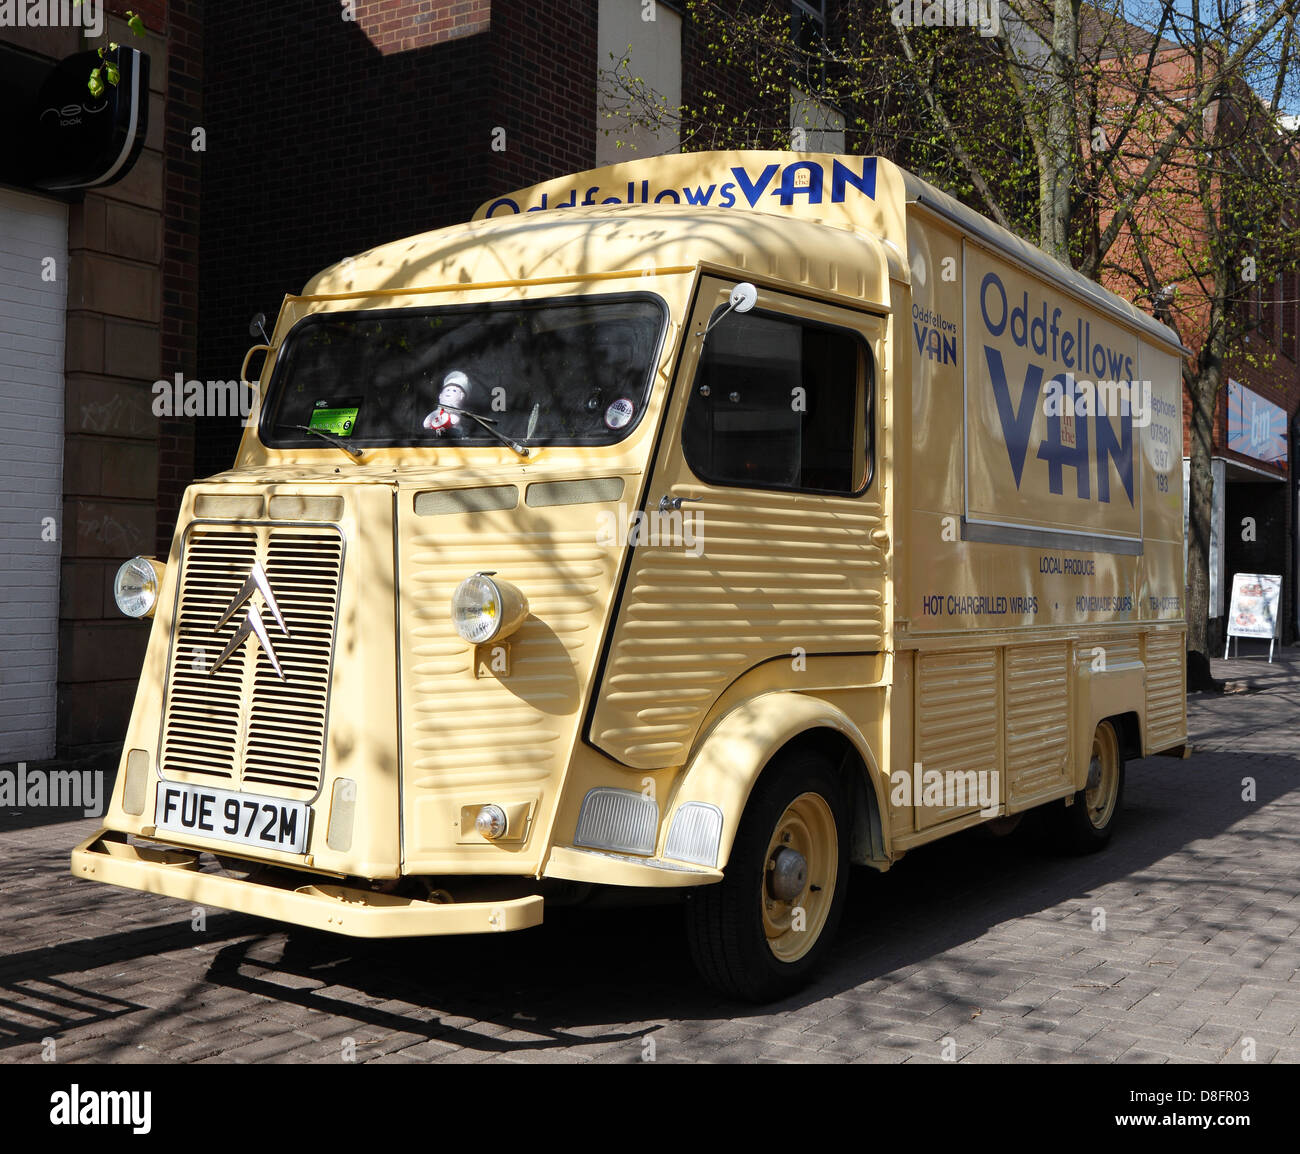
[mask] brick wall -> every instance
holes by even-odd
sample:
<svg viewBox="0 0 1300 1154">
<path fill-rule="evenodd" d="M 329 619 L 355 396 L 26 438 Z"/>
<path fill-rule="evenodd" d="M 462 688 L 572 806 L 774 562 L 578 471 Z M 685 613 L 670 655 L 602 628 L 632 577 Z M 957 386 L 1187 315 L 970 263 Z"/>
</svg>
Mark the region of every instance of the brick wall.
<svg viewBox="0 0 1300 1154">
<path fill-rule="evenodd" d="M 497 2 L 487 46 L 492 76 L 488 132 L 471 139 L 468 160 L 480 175 L 478 187 L 484 191 L 477 201 L 544 179 L 595 166 L 597 42 L 598 5 L 590 0 L 538 0 L 532 3 Z M 492 150 L 491 129 L 505 128 L 505 149 Z"/>
<path fill-rule="evenodd" d="M 355 19 L 374 47 L 384 54 L 423 48 L 486 31 L 490 22 L 491 0 L 426 0 L 422 3 L 410 3 L 403 0 L 357 0 L 354 6 Z"/>
<path fill-rule="evenodd" d="M 108 12 L 114 15 L 125 18 L 127 11 L 140 15 L 148 29 L 158 32 L 164 30 L 167 20 L 169 4 L 168 0 L 107 0 L 105 7 Z M 174 1 L 170 6 L 175 7 Z"/>
<path fill-rule="evenodd" d="M 161 357 L 162 375 L 169 380 L 180 370 L 188 381 L 197 365 L 197 344 L 200 184 L 203 154 L 193 149 L 193 128 L 202 125 L 202 0 L 171 0 L 169 8 L 166 109 L 161 128 L 165 159 L 164 234 L 165 258 L 162 267 L 162 316 Z M 193 419 L 165 419 L 160 420 L 155 555 L 167 557 L 184 488 L 193 478 L 195 435 Z"/>
</svg>

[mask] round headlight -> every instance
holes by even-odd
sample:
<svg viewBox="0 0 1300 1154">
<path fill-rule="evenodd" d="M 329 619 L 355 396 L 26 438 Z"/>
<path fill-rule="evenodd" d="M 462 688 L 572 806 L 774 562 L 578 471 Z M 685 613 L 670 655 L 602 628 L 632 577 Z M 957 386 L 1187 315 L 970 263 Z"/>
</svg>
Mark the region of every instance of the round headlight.
<svg viewBox="0 0 1300 1154">
<path fill-rule="evenodd" d="M 482 807 L 476 817 L 475 826 L 477 832 L 487 840 L 495 840 L 501 837 L 506 831 L 508 823 L 506 815 L 499 805 L 490 804 Z"/>
<path fill-rule="evenodd" d="M 149 559 L 137 556 L 126 562 L 119 569 L 114 580 L 114 597 L 119 610 L 128 617 L 137 618 L 151 616 L 155 608 L 161 581 L 161 569 Z"/>
<path fill-rule="evenodd" d="M 481 644 L 512 633 L 528 614 L 527 600 L 521 592 L 507 582 L 494 580 L 492 574 L 478 573 L 461 582 L 453 596 L 451 606 L 452 621 L 459 635 L 465 640 L 474 644 Z"/>
</svg>

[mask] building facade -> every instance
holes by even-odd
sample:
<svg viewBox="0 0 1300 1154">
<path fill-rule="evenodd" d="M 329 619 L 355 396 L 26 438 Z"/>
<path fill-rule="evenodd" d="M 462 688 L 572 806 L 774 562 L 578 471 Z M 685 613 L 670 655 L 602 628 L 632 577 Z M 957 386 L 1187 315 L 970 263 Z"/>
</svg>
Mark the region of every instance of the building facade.
<svg viewBox="0 0 1300 1154">
<path fill-rule="evenodd" d="M 165 454 L 162 430 L 150 412 L 150 383 L 170 358 L 176 335 L 194 323 L 172 295 L 185 276 L 177 230 L 192 221 L 193 207 L 174 180 L 183 156 L 171 140 L 197 58 L 196 28 L 188 5 L 132 0 L 145 31 L 137 37 L 127 26 L 124 4 L 89 0 L 78 9 L 66 3 L 8 6 L 7 23 L 0 24 L 0 68 L 6 164 L 0 174 L 0 402 L 5 410 L 0 439 L 0 761 L 39 758 L 120 738 L 146 640 L 140 628 L 117 613 L 111 596 L 111 579 L 122 558 L 151 549 L 156 539 L 155 508 Z M 121 63 L 120 83 L 97 99 L 90 93 L 87 54 L 118 41 L 139 66 Z"/>
</svg>

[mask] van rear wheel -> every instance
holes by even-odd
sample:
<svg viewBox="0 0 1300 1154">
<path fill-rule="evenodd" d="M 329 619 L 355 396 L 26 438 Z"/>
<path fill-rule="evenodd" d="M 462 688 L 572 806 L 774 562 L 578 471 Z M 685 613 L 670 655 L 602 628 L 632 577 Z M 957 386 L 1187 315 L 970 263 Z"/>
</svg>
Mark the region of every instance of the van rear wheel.
<svg viewBox="0 0 1300 1154">
<path fill-rule="evenodd" d="M 829 951 L 841 916 L 849 871 L 847 811 L 843 786 L 827 761 L 809 750 L 783 755 L 764 772 L 744 811 L 722 882 L 692 890 L 687 907 L 688 940 L 694 962 L 707 983 L 729 996 L 756 1002 L 775 1000 L 804 985 Z"/>
<path fill-rule="evenodd" d="M 1076 792 L 1073 804 L 1060 810 L 1057 832 L 1063 848 L 1074 853 L 1095 852 L 1109 843 L 1122 803 L 1125 774 L 1124 756 L 1114 724 L 1107 719 L 1099 723 L 1095 732 L 1089 762 L 1089 772 L 1083 789 Z"/>
</svg>

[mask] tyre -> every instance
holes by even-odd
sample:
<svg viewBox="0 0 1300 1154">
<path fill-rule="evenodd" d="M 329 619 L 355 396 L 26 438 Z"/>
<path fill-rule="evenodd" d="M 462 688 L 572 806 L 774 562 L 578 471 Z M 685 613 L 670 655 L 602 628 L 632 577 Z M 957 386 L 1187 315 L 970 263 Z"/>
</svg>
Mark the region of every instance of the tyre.
<svg viewBox="0 0 1300 1154">
<path fill-rule="evenodd" d="M 1059 810 L 1054 831 L 1056 844 L 1070 853 L 1086 853 L 1098 851 L 1109 842 L 1122 804 L 1125 772 L 1124 758 L 1117 733 L 1112 721 L 1102 720 L 1095 731 L 1085 787 L 1074 794 L 1074 804 Z"/>
<path fill-rule="evenodd" d="M 692 890 L 687 902 L 687 932 L 692 957 L 703 979 L 720 992 L 746 1001 L 763 1002 L 778 999 L 804 986 L 829 951 L 842 913 L 848 877 L 848 808 L 844 786 L 827 760 L 809 750 L 780 755 L 763 773 L 745 808 L 722 882 Z"/>
</svg>

